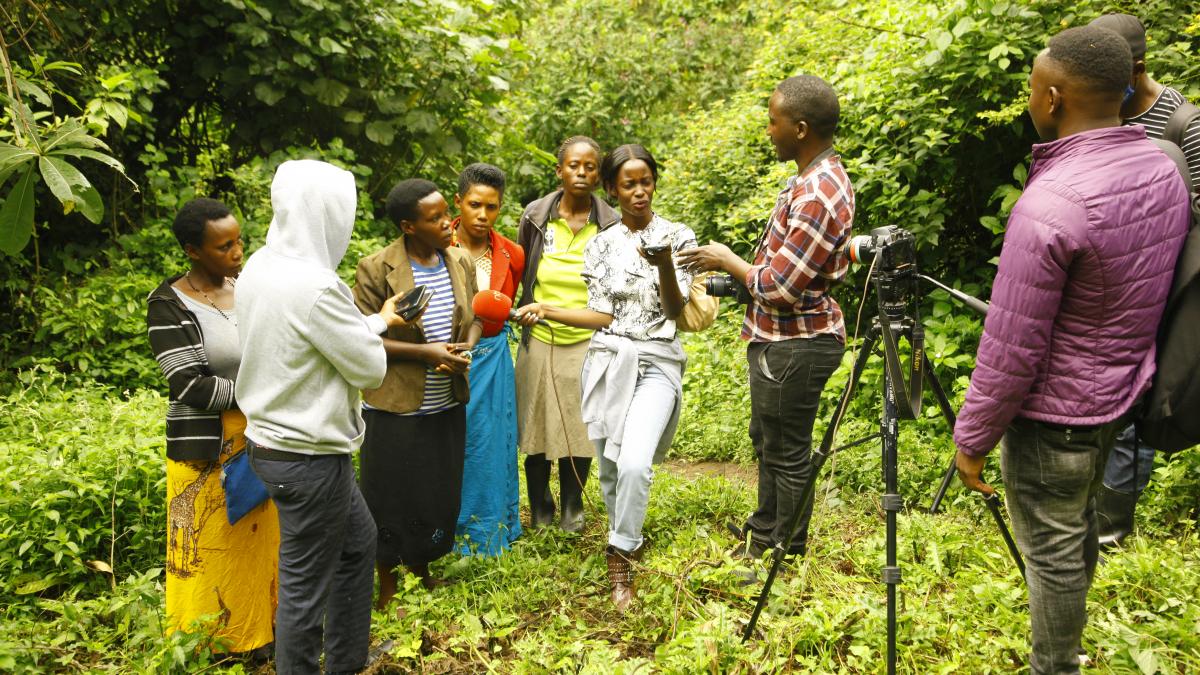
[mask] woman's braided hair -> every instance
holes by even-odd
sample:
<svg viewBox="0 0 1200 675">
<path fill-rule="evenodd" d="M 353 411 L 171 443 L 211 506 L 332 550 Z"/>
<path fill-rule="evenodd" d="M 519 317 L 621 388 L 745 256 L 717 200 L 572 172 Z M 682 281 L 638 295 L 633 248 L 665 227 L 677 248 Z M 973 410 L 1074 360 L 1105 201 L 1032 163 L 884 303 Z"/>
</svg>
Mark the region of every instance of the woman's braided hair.
<svg viewBox="0 0 1200 675">
<path fill-rule="evenodd" d="M 556 153 L 557 162 L 561 166 L 568 148 L 579 143 L 585 143 L 594 149 L 599 158 L 603 153 L 600 146 L 594 139 L 581 135 L 568 137 L 561 143 Z"/>
</svg>

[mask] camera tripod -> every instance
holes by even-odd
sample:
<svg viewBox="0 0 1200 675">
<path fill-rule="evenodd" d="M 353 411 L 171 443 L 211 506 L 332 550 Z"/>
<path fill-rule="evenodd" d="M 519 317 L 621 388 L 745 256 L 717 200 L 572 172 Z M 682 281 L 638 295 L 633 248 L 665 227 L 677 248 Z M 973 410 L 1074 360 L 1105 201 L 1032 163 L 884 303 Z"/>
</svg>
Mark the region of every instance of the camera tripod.
<svg viewBox="0 0 1200 675">
<path fill-rule="evenodd" d="M 878 310 L 859 350 L 846 386 L 825 430 L 820 446 L 812 452 L 810 477 L 799 499 L 799 506 L 789 519 L 787 540 L 775 544 L 771 567 L 743 635 L 743 642 L 749 639 L 766 604 L 770 589 L 787 554 L 797 526 L 812 508 L 817 477 L 826 460 L 835 452 L 879 438 L 882 442 L 882 467 L 884 487 L 882 501 L 886 522 L 885 564 L 881 577 L 887 588 L 887 673 L 894 675 L 896 663 L 896 586 L 901 582 L 901 571 L 897 563 L 897 514 L 904 506 L 897 484 L 899 419 L 916 419 L 921 410 L 924 379 L 928 381 L 939 407 L 952 432 L 956 416 L 924 350 L 924 332 L 915 303 L 909 300 L 918 276 L 941 288 L 977 311 L 986 312 L 987 304 L 917 273 L 914 264 L 904 269 L 873 274 Z M 884 356 L 883 406 L 879 432 L 833 449 L 836 432 L 846 413 L 869 358 L 880 345 Z M 1025 575 L 1024 563 L 1000 512 L 998 495 L 985 496 L 985 502 L 1019 570 Z M 937 494 L 931 513 L 935 511 L 956 471 L 953 458 Z M 898 340 L 905 337 L 911 349 L 907 380 L 900 355 Z"/>
</svg>

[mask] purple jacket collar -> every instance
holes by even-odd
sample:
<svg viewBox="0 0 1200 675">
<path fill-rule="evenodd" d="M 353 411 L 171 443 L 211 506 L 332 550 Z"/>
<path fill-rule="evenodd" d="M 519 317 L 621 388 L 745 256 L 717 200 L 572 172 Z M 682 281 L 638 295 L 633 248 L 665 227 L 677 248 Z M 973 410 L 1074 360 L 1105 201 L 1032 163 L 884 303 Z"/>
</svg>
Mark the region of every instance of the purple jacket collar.
<svg viewBox="0 0 1200 675">
<path fill-rule="evenodd" d="M 1147 138 L 1144 127 L 1136 125 L 1095 129 L 1074 134 L 1048 142 L 1034 144 L 1032 150 L 1032 161 L 1027 182 L 1032 182 L 1035 177 L 1062 160 L 1090 153 L 1109 147 L 1113 144 L 1129 142 Z"/>
</svg>

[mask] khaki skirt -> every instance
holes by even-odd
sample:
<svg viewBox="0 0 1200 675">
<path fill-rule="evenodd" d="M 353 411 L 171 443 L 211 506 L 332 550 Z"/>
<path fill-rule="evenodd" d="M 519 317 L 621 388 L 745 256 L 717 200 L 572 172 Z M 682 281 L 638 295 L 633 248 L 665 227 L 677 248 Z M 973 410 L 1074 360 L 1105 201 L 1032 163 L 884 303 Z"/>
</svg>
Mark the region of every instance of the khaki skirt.
<svg viewBox="0 0 1200 675">
<path fill-rule="evenodd" d="M 548 460 L 570 457 L 595 457 L 595 446 L 588 438 L 587 431 L 581 417 L 581 373 L 590 340 L 568 345 L 550 345 L 532 337 L 519 350 L 515 368 L 519 441 L 522 452 L 529 455 L 544 454 Z"/>
</svg>

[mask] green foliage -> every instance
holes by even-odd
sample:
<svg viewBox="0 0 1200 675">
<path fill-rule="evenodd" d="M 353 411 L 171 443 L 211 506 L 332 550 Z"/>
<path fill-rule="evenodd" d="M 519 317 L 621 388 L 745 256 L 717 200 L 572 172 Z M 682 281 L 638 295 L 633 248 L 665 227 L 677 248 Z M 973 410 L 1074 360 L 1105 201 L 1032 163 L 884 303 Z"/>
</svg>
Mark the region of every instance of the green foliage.
<svg viewBox="0 0 1200 675">
<path fill-rule="evenodd" d="M 606 150 L 623 143 L 638 142 L 657 152 L 675 134 L 680 114 L 690 114 L 735 91 L 742 81 L 742 54 L 751 46 L 753 16 L 742 3 L 731 0 L 699 0 L 681 3 L 639 2 L 614 3 L 597 0 L 554 2 L 539 0 L 526 5 L 528 19 L 521 33 L 531 57 L 522 64 L 510 96 L 504 100 L 505 116 L 512 119 L 513 127 L 494 139 L 502 154 L 501 165 L 516 179 L 515 192 L 525 203 L 549 190 L 553 186 L 552 158 L 564 138 L 580 134 L 594 137 Z"/>
<path fill-rule="evenodd" d="M 86 672 L 106 671 L 180 674 L 196 672 L 213 662 L 233 666 L 224 672 L 243 673 L 245 669 L 228 657 L 218 660 L 213 639 L 200 632 L 164 634 L 163 624 L 161 567 L 141 573 L 128 575 L 110 594 L 87 598 L 73 591 L 57 598 L 40 597 L 28 605 L 9 606 L 2 617 L 5 631 L 0 637 L 0 668 L 9 673 Z"/>
<path fill-rule="evenodd" d="M 201 194 L 224 199 L 242 224 L 249 254 L 261 244 L 272 214 L 268 192 L 275 168 L 287 158 L 318 157 L 352 170 L 360 190 L 356 229 L 339 274 L 349 282 L 357 261 L 394 237 L 379 200 L 397 177 L 424 174 L 449 189 L 456 169 L 473 160 L 493 161 L 511 176 L 502 227 L 510 229 L 523 200 L 548 189 L 554 148 L 563 136 L 588 132 L 607 146 L 641 140 L 663 161 L 658 210 L 746 253 L 792 167 L 776 164 L 765 136 L 765 100 L 777 80 L 801 71 L 829 78 L 842 96 L 843 122 L 838 145 L 858 192 L 857 232 L 895 221 L 918 234 L 922 268 L 976 296 L 985 291 L 1005 218 L 1023 186 L 1032 131 L 1024 120 L 1024 81 L 1030 59 L 1049 33 L 1118 7 L 1137 12 L 1150 28 L 1151 74 L 1193 96 L 1200 95 L 1199 13 L 1183 21 L 1172 0 L 1116 5 L 1080 0 L 857 3 L 823 0 L 799 6 L 740 0 L 628 3 L 460 0 L 220 0 L 215 3 L 99 0 L 83 3 L 21 2 L 4 16 L 26 39 L 13 47 L 15 86 L 25 108 L 6 104 L 0 140 L 0 188 L 27 190 L 0 206 L 0 223 L 31 223 L 36 253 L 0 258 L 0 311 L 9 319 L 0 339 L 0 537 L 0 671 L 241 672 L 202 631 L 164 636 L 161 568 L 164 551 L 163 384 L 144 337 L 144 297 L 186 263 L 168 228 L 181 203 Z M 880 459 L 876 442 L 835 453 L 819 481 L 810 556 L 777 581 L 755 641 L 737 639 L 757 587 L 742 587 L 723 522 L 743 517 L 755 504 L 741 307 L 728 303 L 710 331 L 687 335 L 684 408 L 672 456 L 707 463 L 660 467 L 644 526 L 652 545 L 639 570 L 640 602 L 631 613 L 617 616 L 605 599 L 604 515 L 594 480 L 587 494 L 589 526 L 581 537 L 531 531 L 500 559 L 443 559 L 437 567 L 460 584 L 429 594 L 410 576 L 395 607 L 374 617 L 374 638 L 396 640 L 385 669 L 437 672 L 878 672 L 884 649 Z M 900 490 L 909 509 L 901 518 L 901 670 L 908 672 L 1010 672 L 1021 667 L 1028 647 L 1024 588 L 980 503 L 955 483 L 938 517 L 922 514 L 955 449 L 940 413 L 929 395 L 918 419 L 901 423 Z M 1098 571 L 1084 642 L 1098 669 L 1109 672 L 1200 671 L 1199 535 L 1200 453 L 1193 450 L 1160 462 L 1139 508 L 1138 535 Z M 955 408 L 965 392 L 982 323 L 937 291 L 921 303 L 928 353 Z M 85 184 L 46 158 L 54 184 L 16 135 L 32 123 L 38 143 L 62 132 L 119 163 L 83 179 L 104 202 L 104 230 L 73 216 L 95 206 Z M 864 272 L 857 270 L 835 290 L 851 334 L 849 349 L 823 395 L 814 435 L 820 439 L 866 328 L 855 330 Z M 871 435 L 878 427 L 881 360 L 871 356 L 834 445 Z M 59 158 L 78 169 L 97 157 L 76 152 Z M 127 169 L 141 191 L 130 190 L 118 170 Z"/>
<path fill-rule="evenodd" d="M 57 596 L 67 589 L 88 593 L 107 587 L 114 573 L 123 577 L 131 571 L 143 572 L 159 564 L 165 513 L 165 476 L 162 462 L 164 398 L 147 390 L 126 396 L 104 387 L 78 385 L 70 387 L 50 370 L 22 371 L 22 385 L 0 398 L 0 482 L 0 574 L 0 596 L 6 604 L 28 597 Z"/>
<path fill-rule="evenodd" d="M 519 25 L 512 2 L 425 0 L 397 3 L 374 0 L 223 0 L 213 3 L 103 0 L 76 7 L 51 3 L 40 11 L 20 6 L 14 15 L 15 25 L 32 28 L 31 44 L 78 49 L 77 58 L 89 69 L 124 63 L 152 67 L 167 85 L 150 95 L 150 142 L 163 147 L 181 147 L 190 158 L 213 142 L 225 142 L 242 158 L 299 144 L 328 143 L 337 137 L 376 158 L 411 165 L 428 156 L 440 162 L 459 155 L 471 145 L 471 127 L 477 111 L 494 105 L 508 88 L 510 62 L 521 57 L 521 44 L 509 38 Z"/>
<path fill-rule="evenodd" d="M 692 460 L 738 461 L 753 462 L 754 456 L 747 432 L 750 412 L 750 406 L 744 341 L 738 339 L 744 308 L 725 301 L 717 321 L 705 332 L 681 334 L 688 357 L 684 378 L 683 406 L 672 452 L 675 456 Z"/>
<path fill-rule="evenodd" d="M 12 178 L 14 182 L 0 209 L 0 252 L 14 256 L 25 247 L 34 231 L 34 207 L 36 187 L 39 178 L 61 205 L 64 215 L 77 211 L 93 224 L 100 224 L 104 211 L 104 204 L 99 192 L 75 164 L 83 158 L 103 163 L 124 177 L 124 166 L 110 154 L 111 150 L 102 140 L 91 133 L 94 127 L 106 127 L 108 117 L 114 117 L 123 128 L 127 120 L 125 107 L 113 100 L 94 99 L 95 109 L 89 105 L 86 117 L 52 118 L 46 111 L 36 115 L 27 104 L 14 97 L 4 97 L 6 114 L 0 121 L 12 123 L 12 131 L 0 132 L 0 190 Z M 49 106 L 50 100 L 45 91 L 35 83 L 17 76 L 4 62 L 6 79 L 15 87 L 29 92 L 33 98 Z M 74 64 L 45 64 L 41 71 L 72 69 Z M 118 81 L 110 81 L 109 87 L 116 89 Z"/>
<path fill-rule="evenodd" d="M 605 599 L 604 515 L 594 480 L 587 494 L 589 525 L 581 537 L 546 530 L 526 533 L 508 554 L 492 559 L 447 557 L 437 571 L 460 582 L 431 594 L 408 576 L 396 608 L 374 616 L 373 637 L 395 640 L 388 667 L 429 672 L 500 671 L 653 672 L 876 672 L 882 658 L 885 608 L 879 573 L 884 551 L 877 449 L 867 444 L 835 456 L 819 486 L 809 558 L 779 578 L 755 640 L 742 645 L 737 632 L 752 606 L 754 587 L 740 586 L 739 564 L 725 553 L 734 545 L 722 526 L 753 508 L 753 467 L 726 464 L 706 469 L 672 463 L 658 469 L 645 524 L 650 549 L 639 569 L 640 604 L 623 617 Z M 202 632 L 163 636 L 161 566 L 165 500 L 162 436 L 163 396 L 146 392 L 126 396 L 108 387 L 71 385 L 48 371 L 30 371 L 0 402 L 0 540 L 0 667 L 9 673 L 53 669 L 191 672 L 217 662 L 216 647 Z M 982 505 L 955 485 L 938 517 L 922 513 L 952 449 L 940 418 L 902 423 L 901 492 L 910 508 L 901 516 L 901 665 L 908 672 L 1007 672 L 1019 666 L 1027 648 L 1023 587 Z M 1190 452 L 1160 464 L 1140 512 L 1138 536 L 1099 570 L 1084 643 L 1099 669 L 1127 673 L 1154 663 L 1161 672 L 1187 672 L 1199 667 L 1200 578 L 1191 572 L 1200 561 L 1193 495 L 1200 478 L 1200 453 Z M 688 382 L 689 416 L 706 415 L 713 425 L 682 428 L 676 447 L 718 447 L 708 438 L 690 446 L 688 436 L 744 414 L 725 397 L 702 397 L 711 376 Z M 737 312 L 688 342 L 695 373 L 702 373 L 701 354 L 720 351 L 730 384 L 745 377 L 736 371 L 741 346 L 731 335 Z M 877 402 L 863 390 L 863 405 L 841 431 L 847 441 L 871 431 Z M 834 401 L 826 396 L 818 430 Z M 744 438 L 745 427 L 719 433 Z"/>
<path fill-rule="evenodd" d="M 1013 174 L 1013 167 L 1023 164 L 1036 137 L 1024 118 L 1025 83 L 1032 59 L 1053 32 L 1082 23 L 1110 8 L 1103 3 L 1074 0 L 1052 0 L 1031 5 L 1005 0 L 959 0 L 945 4 L 906 0 L 883 3 L 850 3 L 843 0 L 826 0 L 801 7 L 778 8 L 763 21 L 780 29 L 766 34 L 748 64 L 746 89 L 724 105 L 715 105 L 689 116 L 664 155 L 674 170 L 663 174 L 661 210 L 692 225 L 702 240 L 710 238 L 740 245 L 743 252 L 756 237 L 791 166 L 773 166 L 765 136 L 765 100 L 777 82 L 796 73 L 821 75 L 839 91 L 843 118 L 836 144 L 856 189 L 856 232 L 895 223 L 915 232 L 925 269 L 973 284 L 989 277 L 986 263 L 996 255 L 1003 221 L 1025 178 Z M 1185 34 L 1174 3 L 1139 3 L 1135 11 L 1151 27 L 1153 75 L 1188 92 L 1195 87 L 1195 39 Z"/>
<path fill-rule="evenodd" d="M 0 341 L 0 355 L 8 355 L 9 362 L 0 364 L 10 369 L 40 366 L 79 378 L 103 382 L 121 388 L 166 388 L 146 338 L 145 297 L 163 280 L 186 270 L 186 260 L 171 232 L 170 221 L 181 204 L 204 193 L 200 186 L 223 181 L 233 186 L 226 200 L 241 223 L 247 256 L 262 245 L 271 216 L 269 197 L 270 181 L 276 167 L 285 160 L 306 157 L 325 159 L 353 171 L 360 186 L 356 229 L 338 272 L 350 284 L 359 258 L 379 249 L 394 237 L 394 227 L 374 218 L 372 201 L 366 189 L 372 171 L 358 162 L 355 153 L 338 142 L 324 149 L 292 148 L 217 175 L 219 161 L 200 167 L 166 168 L 156 148 L 148 148 L 142 159 L 149 166 L 147 191 L 155 202 L 146 206 L 147 225 L 133 233 L 119 235 L 108 249 L 70 243 L 50 255 L 57 273 L 46 272 L 32 285 L 24 273 L 0 281 L 0 288 L 11 294 L 14 319 Z"/>
</svg>

